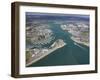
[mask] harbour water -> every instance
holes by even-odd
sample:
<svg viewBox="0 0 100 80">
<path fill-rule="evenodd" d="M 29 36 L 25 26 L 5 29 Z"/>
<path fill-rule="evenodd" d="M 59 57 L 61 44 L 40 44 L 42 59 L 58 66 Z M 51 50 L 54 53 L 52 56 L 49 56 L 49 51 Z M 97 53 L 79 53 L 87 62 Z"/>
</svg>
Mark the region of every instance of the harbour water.
<svg viewBox="0 0 100 80">
<path fill-rule="evenodd" d="M 71 38 L 71 34 L 66 31 L 62 30 L 59 24 L 49 23 L 50 27 L 50 28 L 53 32 L 54 34 L 55 40 L 60 39 L 64 40 L 65 44 L 66 43 L 68 44 L 66 45 L 65 46 L 61 48 L 56 50 L 47 56 L 40 60 L 36 62 L 29 66 L 30 67 L 34 67 L 39 66 L 37 67 L 44 66 L 54 66 L 58 65 L 56 66 L 61 65 L 76 65 L 89 64 L 89 47 L 86 46 L 81 44 L 75 43 Z M 49 46 L 52 42 L 49 44 L 48 44 Z"/>
</svg>

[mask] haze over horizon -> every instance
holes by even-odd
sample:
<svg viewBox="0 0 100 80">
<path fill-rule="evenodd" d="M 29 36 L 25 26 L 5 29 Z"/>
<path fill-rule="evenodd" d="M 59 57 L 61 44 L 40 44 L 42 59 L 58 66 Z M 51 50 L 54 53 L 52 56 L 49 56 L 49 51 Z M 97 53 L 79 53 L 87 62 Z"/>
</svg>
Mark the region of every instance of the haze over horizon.
<svg viewBox="0 0 100 80">
<path fill-rule="evenodd" d="M 88 15 L 74 14 L 66 14 L 52 13 L 36 13 L 30 12 L 26 12 L 26 16 L 27 18 L 25 19 L 32 20 L 36 20 L 34 19 L 38 20 L 36 19 L 42 20 L 40 19 L 45 20 L 72 20 L 85 21 L 89 21 L 90 19 L 89 20 L 90 16 Z"/>
</svg>

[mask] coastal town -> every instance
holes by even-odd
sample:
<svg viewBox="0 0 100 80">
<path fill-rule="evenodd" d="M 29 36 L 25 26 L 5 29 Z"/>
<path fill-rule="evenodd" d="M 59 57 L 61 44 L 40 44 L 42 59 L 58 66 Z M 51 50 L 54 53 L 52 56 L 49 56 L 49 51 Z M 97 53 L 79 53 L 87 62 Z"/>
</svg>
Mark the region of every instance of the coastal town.
<svg viewBox="0 0 100 80">
<path fill-rule="evenodd" d="M 55 39 L 55 36 L 53 31 L 50 27 L 52 26 L 50 25 L 49 24 L 51 21 L 53 25 L 54 24 L 59 25 L 59 27 L 63 32 L 68 33 L 72 36 L 70 36 L 71 40 L 72 40 L 76 43 L 74 44 L 78 43 L 89 47 L 89 24 L 84 21 L 85 22 L 81 21 L 80 22 L 78 21 L 55 21 L 57 20 L 52 21 L 38 20 L 39 21 L 27 22 L 26 29 L 26 46 L 27 44 L 26 49 L 26 66 L 29 66 L 34 63 L 45 57 L 56 50 L 65 46 L 66 45 L 68 44 L 64 41 L 65 40 L 58 38 L 60 39 Z M 67 37 L 66 35 L 65 39 Z M 50 44 L 49 45 L 49 46 L 46 45 Z"/>
<path fill-rule="evenodd" d="M 49 43 L 53 40 L 55 39 L 53 35 L 53 32 L 50 30 L 48 25 L 44 24 L 32 24 L 32 26 L 28 26 L 26 29 L 26 41 L 29 42 L 31 42 L 29 43 L 33 45 L 31 47 L 27 47 L 26 50 L 26 66 L 28 66 L 43 58 L 48 55 L 52 52 L 66 45 L 66 43 L 61 39 L 59 39 L 55 41 L 48 47 L 42 47 L 45 45 Z"/>
<path fill-rule="evenodd" d="M 52 37 L 53 33 L 50 29 L 48 29 L 49 26 L 45 24 L 32 24 L 32 25 L 27 27 L 26 29 L 26 33 L 27 41 L 32 42 L 32 44 L 36 45 L 39 44 L 39 45 L 42 44 L 46 44 L 50 42 L 50 41 L 54 39 L 53 35 Z"/>
<path fill-rule="evenodd" d="M 41 48 L 37 49 L 39 48 L 30 49 L 26 51 L 27 53 L 26 52 L 27 55 L 26 66 L 28 66 L 37 61 L 48 55 L 52 52 L 66 45 L 66 43 L 64 43 L 64 41 L 60 39 L 56 41 L 48 48 Z"/>
<path fill-rule="evenodd" d="M 89 46 L 89 25 L 84 22 L 79 22 L 81 23 L 77 22 L 73 22 L 73 23 L 62 24 L 61 27 L 64 31 L 68 31 L 71 35 L 71 39 L 76 42 L 84 45 Z"/>
<path fill-rule="evenodd" d="M 67 44 L 67 43 L 63 41 L 65 40 L 60 39 L 53 41 L 55 38 L 53 35 L 54 35 L 52 30 L 48 27 L 50 27 L 50 25 L 43 23 L 42 24 L 40 23 L 33 22 L 31 26 L 28 25 L 26 28 L 26 42 L 29 44 L 27 46 L 29 47 L 26 47 L 26 66 L 28 66 L 38 61 L 51 53 L 56 50 L 60 48 L 61 48 Z M 61 29 L 66 32 L 70 33 L 71 34 L 70 38 L 77 43 L 83 44 L 84 45 L 89 46 L 89 25 L 85 23 L 82 22 L 78 23 L 80 22 L 75 22 L 71 23 L 69 22 L 65 24 L 66 23 L 57 23 L 57 22 L 54 24 L 59 24 Z M 49 47 L 45 47 L 44 45 L 49 44 L 52 40 L 53 42 Z M 28 46 L 30 44 L 32 45 Z"/>
</svg>

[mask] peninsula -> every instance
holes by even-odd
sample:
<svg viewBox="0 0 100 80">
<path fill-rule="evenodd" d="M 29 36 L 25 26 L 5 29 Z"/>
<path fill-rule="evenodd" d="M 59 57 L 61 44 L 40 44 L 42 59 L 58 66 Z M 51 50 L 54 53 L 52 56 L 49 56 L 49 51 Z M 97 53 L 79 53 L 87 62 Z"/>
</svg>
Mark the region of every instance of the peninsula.
<svg viewBox="0 0 100 80">
<path fill-rule="evenodd" d="M 61 39 L 56 40 L 49 48 L 42 48 L 38 49 L 36 48 L 29 50 L 28 49 L 26 54 L 30 55 L 30 57 L 28 56 L 27 55 L 26 66 L 28 66 L 36 62 L 37 61 L 38 61 L 43 58 L 45 57 L 54 51 L 60 48 L 61 48 L 67 44 Z"/>
</svg>

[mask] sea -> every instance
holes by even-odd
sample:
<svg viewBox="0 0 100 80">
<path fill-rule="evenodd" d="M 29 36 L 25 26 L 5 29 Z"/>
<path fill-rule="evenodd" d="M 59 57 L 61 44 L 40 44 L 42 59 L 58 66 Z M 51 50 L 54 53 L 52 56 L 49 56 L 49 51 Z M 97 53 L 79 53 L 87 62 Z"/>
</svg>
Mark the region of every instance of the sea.
<svg viewBox="0 0 100 80">
<path fill-rule="evenodd" d="M 48 23 L 50 26 L 50 28 L 53 32 L 55 38 L 52 43 L 52 40 L 50 44 L 48 44 L 48 45 L 52 44 L 55 40 L 60 39 L 61 39 L 67 44 L 63 47 L 58 49 L 51 53 L 47 56 L 38 61 L 34 63 L 27 67 L 33 67 L 48 66 L 55 66 L 70 65 L 81 65 L 88 64 L 90 63 L 90 59 L 89 55 L 90 55 L 89 51 L 89 47 L 78 43 L 76 43 L 78 45 L 75 45 L 75 42 L 71 39 L 71 34 L 66 31 L 62 30 L 60 26 L 62 25 L 58 24 L 55 24 L 51 22 L 52 23 Z"/>
</svg>

